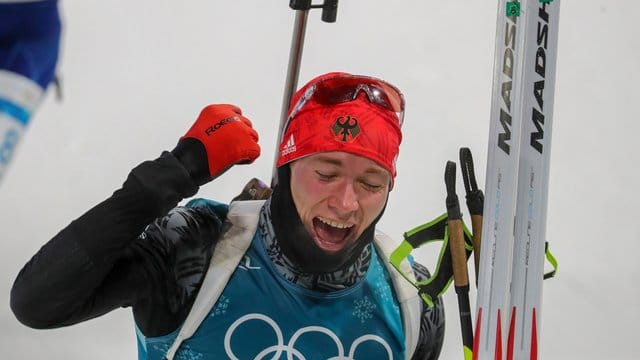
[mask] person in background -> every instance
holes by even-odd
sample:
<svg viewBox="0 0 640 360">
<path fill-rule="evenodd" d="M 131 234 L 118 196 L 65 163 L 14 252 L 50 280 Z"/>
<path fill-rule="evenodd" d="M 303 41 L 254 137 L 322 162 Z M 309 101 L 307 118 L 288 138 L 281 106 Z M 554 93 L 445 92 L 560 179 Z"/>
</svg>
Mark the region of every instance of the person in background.
<svg viewBox="0 0 640 360">
<path fill-rule="evenodd" d="M 0 0 L 0 182 L 3 179 L 16 149 L 27 128 L 30 119 L 42 101 L 48 85 L 53 81 L 59 53 L 61 26 L 57 0 L 25 1 L 14 1 Z"/>
</svg>

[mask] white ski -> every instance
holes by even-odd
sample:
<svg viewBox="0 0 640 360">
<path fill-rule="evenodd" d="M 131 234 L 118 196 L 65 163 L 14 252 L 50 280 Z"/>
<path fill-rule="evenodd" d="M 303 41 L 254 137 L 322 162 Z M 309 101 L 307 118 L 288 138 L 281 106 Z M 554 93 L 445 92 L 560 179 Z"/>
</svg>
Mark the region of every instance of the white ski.
<svg viewBox="0 0 640 360">
<path fill-rule="evenodd" d="M 560 0 L 545 2 L 528 0 L 522 10 L 523 15 L 526 19 L 523 82 L 524 90 L 522 94 L 523 110 L 521 143 L 519 160 L 518 189 L 515 224 L 515 236 L 510 299 L 511 309 L 507 348 L 507 359 L 539 359 L 540 343 L 539 338 L 546 235 L 546 221 L 549 175 L 549 165 L 558 37 L 558 27 Z"/>
<path fill-rule="evenodd" d="M 485 202 L 477 302 L 473 359 L 537 359 L 539 347 L 540 310 L 544 265 L 546 212 L 550 142 L 556 62 L 559 0 L 531 0 L 511 1 L 499 0 L 496 40 L 496 50 L 485 195 Z"/>
<path fill-rule="evenodd" d="M 474 340 L 473 359 L 495 359 L 502 360 L 506 342 L 509 301 L 513 247 L 514 216 L 516 208 L 518 162 L 523 104 L 521 100 L 523 91 L 522 70 L 524 32 L 526 17 L 519 17 L 519 3 L 504 0 L 499 0 L 498 7 L 495 49 L 495 57 L 487 164 L 482 239 L 482 248 L 480 259 Z"/>
</svg>

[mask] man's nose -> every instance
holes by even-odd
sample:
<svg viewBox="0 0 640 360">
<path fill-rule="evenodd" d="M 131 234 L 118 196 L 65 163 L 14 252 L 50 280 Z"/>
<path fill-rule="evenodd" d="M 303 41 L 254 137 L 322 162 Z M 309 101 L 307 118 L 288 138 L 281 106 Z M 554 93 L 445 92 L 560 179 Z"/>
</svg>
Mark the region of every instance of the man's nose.
<svg viewBox="0 0 640 360">
<path fill-rule="evenodd" d="M 359 205 L 358 200 L 358 195 L 355 186 L 357 185 L 350 181 L 346 181 L 340 185 L 333 197 L 332 196 L 333 201 L 332 205 L 338 210 L 345 213 L 352 212 L 358 209 Z"/>
</svg>

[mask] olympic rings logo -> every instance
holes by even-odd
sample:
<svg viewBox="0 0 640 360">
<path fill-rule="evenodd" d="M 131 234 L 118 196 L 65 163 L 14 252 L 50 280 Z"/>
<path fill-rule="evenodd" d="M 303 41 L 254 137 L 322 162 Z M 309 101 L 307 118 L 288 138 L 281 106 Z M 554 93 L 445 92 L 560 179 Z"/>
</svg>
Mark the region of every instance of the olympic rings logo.
<svg viewBox="0 0 640 360">
<path fill-rule="evenodd" d="M 382 338 L 376 335 L 368 334 L 355 339 L 351 346 L 347 355 L 345 355 L 345 350 L 341 341 L 335 333 L 325 327 L 317 326 L 310 326 L 301 328 L 294 333 L 288 343 L 284 345 L 284 338 L 281 330 L 276 322 L 272 319 L 262 314 L 254 313 L 242 316 L 238 319 L 230 326 L 225 335 L 224 342 L 224 346 L 227 356 L 233 360 L 240 360 L 231 348 L 231 338 L 236 329 L 245 322 L 252 320 L 257 320 L 262 321 L 272 327 L 277 339 L 277 343 L 266 348 L 256 355 L 253 360 L 261 360 L 273 353 L 272 360 L 279 360 L 284 351 L 288 360 L 306 360 L 305 356 L 295 348 L 296 341 L 305 333 L 317 332 L 327 335 L 335 343 L 338 355 L 329 358 L 326 360 L 355 360 L 354 355 L 359 345 L 365 342 L 370 341 L 379 343 L 384 349 L 389 360 L 393 360 L 393 356 L 391 348 L 387 342 Z"/>
</svg>

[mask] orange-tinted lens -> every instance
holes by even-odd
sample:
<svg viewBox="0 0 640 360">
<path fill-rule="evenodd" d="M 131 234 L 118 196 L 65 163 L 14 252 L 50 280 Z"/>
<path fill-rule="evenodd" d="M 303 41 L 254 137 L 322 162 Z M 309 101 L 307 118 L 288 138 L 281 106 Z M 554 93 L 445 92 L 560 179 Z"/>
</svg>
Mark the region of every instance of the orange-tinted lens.
<svg viewBox="0 0 640 360">
<path fill-rule="evenodd" d="M 320 104 L 328 105 L 351 101 L 355 99 L 359 91 L 366 91 L 370 101 L 389 110 L 399 113 L 404 112 L 404 102 L 402 94 L 394 87 L 380 80 L 366 77 L 350 76 L 352 77 L 337 77 L 324 80 L 318 83 L 315 91 L 313 95 L 313 99 Z"/>
</svg>

